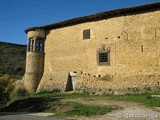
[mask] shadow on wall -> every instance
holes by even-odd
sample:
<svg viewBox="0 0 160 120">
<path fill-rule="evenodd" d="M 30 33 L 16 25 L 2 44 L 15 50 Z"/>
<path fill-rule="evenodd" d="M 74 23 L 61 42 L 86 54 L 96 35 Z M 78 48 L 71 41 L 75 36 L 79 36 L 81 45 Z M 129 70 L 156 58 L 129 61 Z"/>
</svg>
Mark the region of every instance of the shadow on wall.
<svg viewBox="0 0 160 120">
<path fill-rule="evenodd" d="M 66 91 L 73 91 L 73 89 L 72 78 L 70 74 L 70 72 L 68 75 L 66 87 Z"/>
</svg>

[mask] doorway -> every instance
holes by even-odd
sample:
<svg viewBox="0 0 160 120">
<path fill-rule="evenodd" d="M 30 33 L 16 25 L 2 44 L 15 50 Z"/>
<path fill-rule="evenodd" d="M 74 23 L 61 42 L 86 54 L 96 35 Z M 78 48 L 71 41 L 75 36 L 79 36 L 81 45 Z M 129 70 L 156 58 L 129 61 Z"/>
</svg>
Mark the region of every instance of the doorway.
<svg viewBox="0 0 160 120">
<path fill-rule="evenodd" d="M 76 89 L 77 77 L 77 72 L 70 72 L 68 75 L 66 89 L 66 91 L 74 91 Z"/>
</svg>

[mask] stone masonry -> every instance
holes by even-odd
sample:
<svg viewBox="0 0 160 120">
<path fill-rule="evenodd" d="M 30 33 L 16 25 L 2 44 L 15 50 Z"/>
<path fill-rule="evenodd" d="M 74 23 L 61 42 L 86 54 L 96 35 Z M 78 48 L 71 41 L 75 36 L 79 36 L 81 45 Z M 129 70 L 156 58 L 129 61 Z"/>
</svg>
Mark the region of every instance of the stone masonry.
<svg viewBox="0 0 160 120">
<path fill-rule="evenodd" d="M 43 33 L 38 31 L 45 31 L 45 37 L 43 34 L 44 42 L 44 53 L 33 51 L 27 52 L 26 71 L 24 81 L 26 88 L 32 91 L 58 91 L 62 92 L 70 90 L 80 93 L 102 94 L 103 93 L 116 93 L 114 94 L 153 91 L 160 91 L 160 10 L 160 2 L 129 8 L 104 12 L 97 14 L 91 16 L 73 19 L 62 22 L 49 25 L 26 29 L 26 33 L 30 34 L 31 32 L 40 32 L 36 36 L 40 36 Z M 107 64 L 99 64 L 99 51 L 107 51 Z M 90 38 L 84 39 L 83 31 L 90 29 Z M 28 87 L 28 86 L 33 86 L 33 84 L 37 87 Z M 113 14 L 109 18 L 109 13 Z"/>
</svg>

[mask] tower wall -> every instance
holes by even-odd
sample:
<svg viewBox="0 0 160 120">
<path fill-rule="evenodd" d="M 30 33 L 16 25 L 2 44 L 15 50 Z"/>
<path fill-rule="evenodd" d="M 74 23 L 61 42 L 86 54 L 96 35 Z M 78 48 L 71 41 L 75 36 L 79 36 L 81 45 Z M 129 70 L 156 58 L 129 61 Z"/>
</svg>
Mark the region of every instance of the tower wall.
<svg viewBox="0 0 160 120">
<path fill-rule="evenodd" d="M 27 91 L 30 92 L 35 92 L 37 88 L 43 74 L 44 68 L 44 44 L 45 36 L 45 32 L 44 30 L 36 29 L 38 30 L 30 31 L 29 31 L 27 35 L 28 35 L 28 45 L 27 49 L 26 64 L 26 69 L 24 79 L 24 85 Z"/>
</svg>

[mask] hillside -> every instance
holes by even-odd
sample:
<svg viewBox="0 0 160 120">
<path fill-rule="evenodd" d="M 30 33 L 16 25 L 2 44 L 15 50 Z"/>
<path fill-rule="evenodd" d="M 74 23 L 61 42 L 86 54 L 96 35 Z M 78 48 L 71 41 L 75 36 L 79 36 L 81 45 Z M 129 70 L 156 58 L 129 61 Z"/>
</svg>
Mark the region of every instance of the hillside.
<svg viewBox="0 0 160 120">
<path fill-rule="evenodd" d="M 4 74 L 17 75 L 23 75 L 25 71 L 25 66 L 26 50 L 26 45 L 20 45 L 8 43 L 0 42 L 0 75 Z"/>
</svg>

